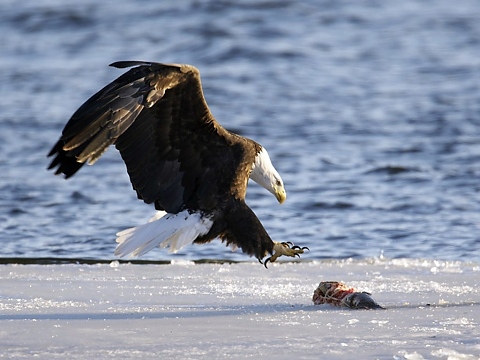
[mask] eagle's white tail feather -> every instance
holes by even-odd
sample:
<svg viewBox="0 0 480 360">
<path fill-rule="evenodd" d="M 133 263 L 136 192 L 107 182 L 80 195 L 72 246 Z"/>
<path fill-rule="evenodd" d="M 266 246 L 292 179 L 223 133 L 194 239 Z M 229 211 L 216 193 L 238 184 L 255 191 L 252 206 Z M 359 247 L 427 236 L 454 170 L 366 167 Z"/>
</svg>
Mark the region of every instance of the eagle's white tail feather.
<svg viewBox="0 0 480 360">
<path fill-rule="evenodd" d="M 127 229 L 117 233 L 117 240 L 118 245 L 115 251 L 115 255 L 122 257 L 131 254 L 134 256 L 141 256 L 157 246 L 164 248 L 169 247 L 170 252 L 175 252 L 187 245 L 192 243 L 198 236 L 206 234 L 211 228 L 213 221 L 198 212 L 190 213 L 186 210 L 177 214 L 167 214 L 157 213 L 148 223 L 132 228 Z"/>
<path fill-rule="evenodd" d="M 152 222 L 157 220 L 159 219 L 167 214 L 167 212 L 163 211 L 156 211 L 156 212 L 148 221 L 148 222 Z"/>
</svg>

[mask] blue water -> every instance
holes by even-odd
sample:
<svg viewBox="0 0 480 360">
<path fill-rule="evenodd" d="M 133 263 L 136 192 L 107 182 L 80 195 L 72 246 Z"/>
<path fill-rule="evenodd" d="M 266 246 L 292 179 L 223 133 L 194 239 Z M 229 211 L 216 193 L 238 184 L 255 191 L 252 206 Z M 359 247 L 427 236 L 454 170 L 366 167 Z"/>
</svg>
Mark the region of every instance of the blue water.
<svg viewBox="0 0 480 360">
<path fill-rule="evenodd" d="M 122 72 L 106 66 L 116 60 L 144 60 L 195 64 L 201 71 L 206 98 L 215 117 L 225 126 L 265 145 L 285 182 L 288 196 L 286 203 L 279 207 L 274 197 L 255 184 L 250 184 L 247 200 L 274 239 L 294 242 L 311 249 L 304 259 L 332 258 L 409 257 L 480 262 L 480 2 L 473 0 L 336 1 L 251 0 L 223 1 L 80 1 L 40 0 L 33 2 L 4 1 L 0 5 L 0 257 L 113 259 L 116 231 L 143 223 L 153 214 L 153 208 L 137 200 L 120 157 L 112 147 L 95 166 L 83 168 L 78 175 L 67 181 L 48 172 L 46 156 L 70 116 L 88 97 Z M 143 258 L 163 261 L 174 258 L 249 260 L 239 252 L 233 253 L 218 241 L 208 245 L 188 247 L 176 255 L 157 249 Z"/>
</svg>

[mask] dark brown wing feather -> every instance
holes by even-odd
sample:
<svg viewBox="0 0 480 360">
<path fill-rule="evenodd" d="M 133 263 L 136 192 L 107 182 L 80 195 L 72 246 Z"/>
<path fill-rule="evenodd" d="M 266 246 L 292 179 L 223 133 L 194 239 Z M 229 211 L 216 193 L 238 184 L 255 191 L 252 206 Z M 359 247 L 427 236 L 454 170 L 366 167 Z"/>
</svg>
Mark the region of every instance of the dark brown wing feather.
<svg viewBox="0 0 480 360">
<path fill-rule="evenodd" d="M 249 172 L 260 145 L 250 140 L 229 133 L 216 122 L 209 110 L 203 95 L 198 70 L 191 66 L 136 62 L 119 62 L 112 65 L 120 68 L 139 65 L 131 69 L 93 96 L 75 112 L 63 131 L 61 138 L 48 155 L 54 157 L 49 169 L 57 168 L 56 173 L 71 177 L 85 162 L 94 163 L 111 144 L 115 144 L 124 159 L 133 186 L 139 197 L 147 203 L 154 203 L 156 208 L 175 213 L 185 208 L 190 209 L 212 210 L 220 207 L 228 196 L 244 199 Z"/>
</svg>

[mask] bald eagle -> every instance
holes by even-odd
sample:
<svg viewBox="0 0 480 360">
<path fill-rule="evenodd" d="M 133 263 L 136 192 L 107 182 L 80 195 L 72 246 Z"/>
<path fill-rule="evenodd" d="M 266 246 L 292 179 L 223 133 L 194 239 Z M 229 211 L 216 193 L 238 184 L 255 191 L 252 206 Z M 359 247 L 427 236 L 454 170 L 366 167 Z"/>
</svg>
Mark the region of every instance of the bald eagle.
<svg viewBox="0 0 480 360">
<path fill-rule="evenodd" d="M 135 61 L 120 61 L 110 65 L 117 68 L 132 68 L 91 97 L 74 113 L 64 128 L 61 136 L 48 155 L 54 157 L 48 169 L 55 169 L 55 175 L 63 174 L 66 179 L 72 176 L 86 163 L 93 165 L 112 143 L 123 157 L 133 187 L 139 199 L 154 206 L 159 212 L 148 223 L 118 233 L 115 254 L 121 257 L 128 255 L 139 256 L 158 246 L 175 251 L 190 243 L 202 244 L 218 238 L 234 248 L 241 248 L 244 253 L 255 257 L 266 266 L 268 261 L 273 262 L 281 255 L 295 257 L 307 250 L 286 242 L 273 242 L 254 213 L 244 201 L 249 177 L 272 193 L 281 204 L 286 200 L 286 194 L 282 179 L 272 164 L 266 149 L 256 142 L 225 130 L 213 117 L 204 98 L 199 72 L 194 66 Z M 272 255 L 262 261 L 268 254 Z"/>
</svg>

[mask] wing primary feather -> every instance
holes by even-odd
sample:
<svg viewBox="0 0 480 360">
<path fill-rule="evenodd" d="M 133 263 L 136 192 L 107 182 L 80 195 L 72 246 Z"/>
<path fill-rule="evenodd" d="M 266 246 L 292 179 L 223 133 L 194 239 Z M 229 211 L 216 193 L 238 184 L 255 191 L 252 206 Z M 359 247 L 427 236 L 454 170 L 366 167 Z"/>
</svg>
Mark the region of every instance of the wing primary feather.
<svg viewBox="0 0 480 360">
<path fill-rule="evenodd" d="M 86 126 L 85 128 L 72 138 L 67 141 L 63 146 L 63 150 L 68 151 L 73 150 L 93 137 L 104 127 L 109 118 L 111 118 L 111 110 L 109 110 L 106 112 L 97 119 Z"/>
<path fill-rule="evenodd" d="M 88 162 L 92 166 L 98 159 L 106 150 L 113 141 L 108 138 L 108 129 L 104 129 L 97 134 L 97 135 L 87 146 L 77 157 L 77 161 L 81 163 Z"/>
<path fill-rule="evenodd" d="M 119 61 L 109 64 L 109 66 L 117 68 L 126 68 L 136 66 L 150 66 L 154 64 L 153 62 L 135 61 Z"/>
<path fill-rule="evenodd" d="M 89 164 L 92 165 L 104 152 L 108 146 L 114 143 L 117 139 L 131 124 L 136 118 L 138 113 L 142 110 L 142 106 L 138 104 L 133 106 L 132 111 L 126 111 L 121 118 L 113 123 L 120 123 L 115 126 L 109 126 L 100 131 L 92 141 L 88 145 L 77 158 L 77 161 L 83 162 L 89 159 Z"/>
</svg>

